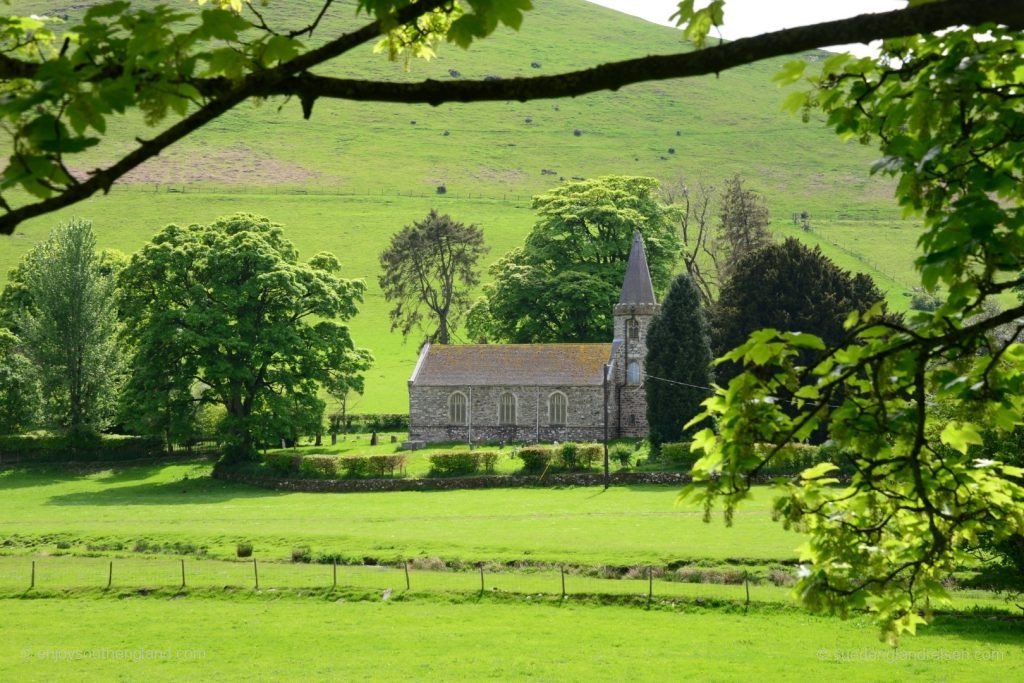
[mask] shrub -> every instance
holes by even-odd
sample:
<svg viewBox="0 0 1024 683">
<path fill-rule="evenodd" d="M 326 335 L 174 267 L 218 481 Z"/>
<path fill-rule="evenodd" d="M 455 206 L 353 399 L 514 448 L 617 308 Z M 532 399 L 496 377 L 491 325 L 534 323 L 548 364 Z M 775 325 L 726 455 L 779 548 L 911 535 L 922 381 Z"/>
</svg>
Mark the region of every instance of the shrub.
<svg viewBox="0 0 1024 683">
<path fill-rule="evenodd" d="M 311 550 L 309 546 L 300 546 L 296 547 L 293 547 L 291 551 L 291 558 L 292 562 L 298 562 L 309 563 L 311 559 Z"/>
<path fill-rule="evenodd" d="M 687 470 L 691 469 L 696 461 L 701 457 L 701 453 L 691 451 L 691 444 L 687 442 L 663 443 L 660 448 L 660 457 L 666 462 L 675 467 L 680 467 Z"/>
<path fill-rule="evenodd" d="M 570 442 L 565 442 L 558 447 L 558 454 L 561 466 L 569 470 L 575 470 L 578 466 L 578 455 L 579 447 L 576 443 Z"/>
<path fill-rule="evenodd" d="M 303 459 L 301 455 L 291 454 L 293 453 L 272 452 L 264 455 L 263 458 L 266 465 L 273 473 L 279 476 L 287 476 L 297 474 L 300 470 L 301 464 Z"/>
<path fill-rule="evenodd" d="M 498 452 L 489 451 L 480 453 L 480 462 L 486 472 L 493 473 L 495 469 L 495 466 L 499 456 Z"/>
<path fill-rule="evenodd" d="M 373 476 L 382 477 L 386 474 L 393 477 L 396 470 L 400 470 L 404 465 L 406 461 L 406 456 L 399 454 L 394 454 L 390 455 L 374 455 L 367 458 L 369 471 Z"/>
<path fill-rule="evenodd" d="M 339 464 L 344 472 L 344 476 L 350 478 L 357 478 L 364 477 L 368 474 L 370 469 L 369 464 L 369 458 L 365 456 L 348 456 L 339 459 Z"/>
<path fill-rule="evenodd" d="M 73 447 L 69 437 L 62 435 L 14 435 L 0 436 L 0 462 L 13 460 L 21 462 L 115 461 L 158 457 L 164 453 L 162 440 L 156 437 L 148 437 L 117 435 L 91 435 L 86 439 L 79 438 Z"/>
<path fill-rule="evenodd" d="M 549 466 L 554 455 L 553 449 L 547 447 L 533 446 L 520 448 L 514 455 L 523 461 L 522 471 L 528 473 L 538 473 L 543 471 Z"/>
<path fill-rule="evenodd" d="M 335 458 L 328 456 L 305 456 L 301 461 L 299 472 L 305 476 L 317 478 L 334 478 L 337 474 L 337 462 Z"/>
<path fill-rule="evenodd" d="M 431 464 L 431 476 L 456 476 L 476 473 L 480 468 L 482 452 L 453 451 L 436 453 L 428 457 Z"/>
<path fill-rule="evenodd" d="M 239 542 L 236 547 L 236 555 L 240 558 L 244 558 L 251 557 L 253 552 L 253 546 L 251 542 Z"/>
<path fill-rule="evenodd" d="M 436 188 L 436 193 L 440 195 L 445 194 L 446 194 L 447 190 L 445 185 L 438 185 Z M 447 135 L 447 130 L 446 133 Z"/>
<path fill-rule="evenodd" d="M 633 449 L 629 446 L 625 444 L 615 444 L 609 448 L 609 459 L 618 462 L 620 466 L 624 468 L 630 466 L 633 456 Z"/>
<path fill-rule="evenodd" d="M 583 134 L 582 130 L 578 129 L 574 129 L 573 134 L 573 135 L 578 137 L 583 135 L 581 134 Z"/>
<path fill-rule="evenodd" d="M 774 455 L 762 471 L 768 474 L 793 475 L 822 461 L 818 447 L 812 445 L 795 443 L 787 445 Z M 755 454 L 763 459 L 775 448 L 773 444 L 761 443 L 755 445 Z"/>
<path fill-rule="evenodd" d="M 590 469 L 603 460 L 603 448 L 601 444 L 583 444 L 579 446 L 577 457 L 579 464 L 582 469 Z"/>
</svg>

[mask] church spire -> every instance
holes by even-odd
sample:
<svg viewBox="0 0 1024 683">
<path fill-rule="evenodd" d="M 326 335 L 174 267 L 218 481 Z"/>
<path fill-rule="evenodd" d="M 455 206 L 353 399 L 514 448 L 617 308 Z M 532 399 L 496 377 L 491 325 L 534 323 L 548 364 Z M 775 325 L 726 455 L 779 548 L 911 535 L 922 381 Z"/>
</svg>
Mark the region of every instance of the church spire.
<svg viewBox="0 0 1024 683">
<path fill-rule="evenodd" d="M 643 238 L 639 230 L 634 231 L 632 246 L 620 296 L 619 304 L 657 304 L 647 262 Z"/>
</svg>

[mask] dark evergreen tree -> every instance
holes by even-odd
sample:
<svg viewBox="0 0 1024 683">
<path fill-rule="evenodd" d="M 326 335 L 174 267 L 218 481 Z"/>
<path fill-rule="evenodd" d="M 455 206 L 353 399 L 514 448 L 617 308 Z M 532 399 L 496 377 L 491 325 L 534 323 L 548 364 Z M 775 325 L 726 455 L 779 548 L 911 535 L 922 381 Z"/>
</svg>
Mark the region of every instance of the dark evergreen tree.
<svg viewBox="0 0 1024 683">
<path fill-rule="evenodd" d="M 711 384 L 710 363 L 712 359 L 710 344 L 710 326 L 701 305 L 700 292 L 689 275 L 681 274 L 675 278 L 663 303 L 660 314 L 653 319 L 648 330 L 647 341 L 646 374 L 647 416 L 650 428 L 650 439 L 655 448 L 663 443 L 677 441 L 693 432 L 684 428 L 691 418 L 700 412 L 700 404 L 710 394 L 705 388 Z"/>
<path fill-rule="evenodd" d="M 838 344 L 846 335 L 842 324 L 853 309 L 863 311 L 885 297 L 866 274 L 853 274 L 838 267 L 817 248 L 811 249 L 791 237 L 784 242 L 763 247 L 742 257 L 722 290 L 714 312 L 713 348 L 717 357 L 744 342 L 752 332 L 764 328 L 812 333 L 819 336 L 830 346 Z M 721 384 L 736 372 L 726 364 L 717 366 L 716 371 Z"/>
</svg>

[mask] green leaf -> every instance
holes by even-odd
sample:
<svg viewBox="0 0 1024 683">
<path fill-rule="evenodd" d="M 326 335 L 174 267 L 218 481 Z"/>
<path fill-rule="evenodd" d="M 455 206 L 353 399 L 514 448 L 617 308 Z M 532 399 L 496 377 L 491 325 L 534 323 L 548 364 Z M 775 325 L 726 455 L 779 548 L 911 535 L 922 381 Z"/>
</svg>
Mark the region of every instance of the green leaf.
<svg viewBox="0 0 1024 683">
<path fill-rule="evenodd" d="M 791 85 L 797 81 L 802 77 L 806 69 L 807 63 L 802 60 L 793 60 L 786 63 L 773 78 L 773 81 L 777 83 L 781 86 Z"/>
<path fill-rule="evenodd" d="M 941 442 L 962 453 L 966 454 L 971 445 L 983 445 L 984 441 L 976 426 L 968 422 L 956 422 L 954 421 L 946 424 L 940 435 Z"/>
</svg>

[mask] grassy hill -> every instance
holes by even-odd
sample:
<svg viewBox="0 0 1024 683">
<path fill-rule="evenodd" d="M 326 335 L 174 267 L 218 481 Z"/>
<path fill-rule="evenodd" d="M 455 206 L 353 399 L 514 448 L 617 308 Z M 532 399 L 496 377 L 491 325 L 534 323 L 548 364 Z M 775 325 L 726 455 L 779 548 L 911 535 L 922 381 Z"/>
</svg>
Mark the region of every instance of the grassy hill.
<svg viewBox="0 0 1024 683">
<path fill-rule="evenodd" d="M 340 256 L 347 276 L 367 279 L 368 297 L 352 327 L 357 344 L 371 348 L 378 359 L 368 375 L 367 392 L 352 408 L 357 411 L 405 411 L 407 404 L 405 382 L 415 360 L 418 344 L 389 333 L 385 303 L 376 284 L 377 256 L 393 232 L 435 208 L 484 228 L 491 262 L 522 240 L 534 220 L 528 198 L 566 179 L 619 173 L 717 181 L 737 171 L 769 198 L 775 232 L 818 243 L 843 267 L 870 272 L 898 306 L 910 282 L 914 227 L 896 219 L 890 182 L 867 175 L 875 152 L 838 139 L 820 123 L 805 124 L 779 110 L 783 94 L 770 81 L 785 59 L 778 59 L 704 78 L 644 84 L 570 100 L 431 106 L 318 101 L 311 120 L 303 120 L 297 101 L 277 101 L 243 105 L 138 170 L 107 197 L 98 197 L 61 214 L 33 221 L 0 243 L 0 273 L 4 273 L 61 218 L 76 214 L 93 220 L 103 245 L 133 252 L 164 223 L 204 221 L 238 211 L 261 213 L 280 223 L 305 257 L 326 249 Z M 500 76 L 546 74 L 644 54 L 680 51 L 679 32 L 578 0 L 537 3 L 519 33 L 504 30 L 466 51 L 446 45 L 434 62 L 413 64 L 410 74 L 364 47 L 325 71 L 357 77 L 404 79 Z M 81 169 L 128 148 L 145 130 L 136 120 L 114 124 L 115 134 Z M 319 4 L 313 0 L 270 4 L 282 26 L 298 26 Z M 19 2 L 14 11 L 76 15 L 84 3 Z M 356 21 L 347 2 L 318 33 L 322 38 Z M 800 232 L 788 218 L 803 209 L 810 213 L 816 233 Z M 442 183 L 448 194 L 435 194 Z"/>
</svg>

